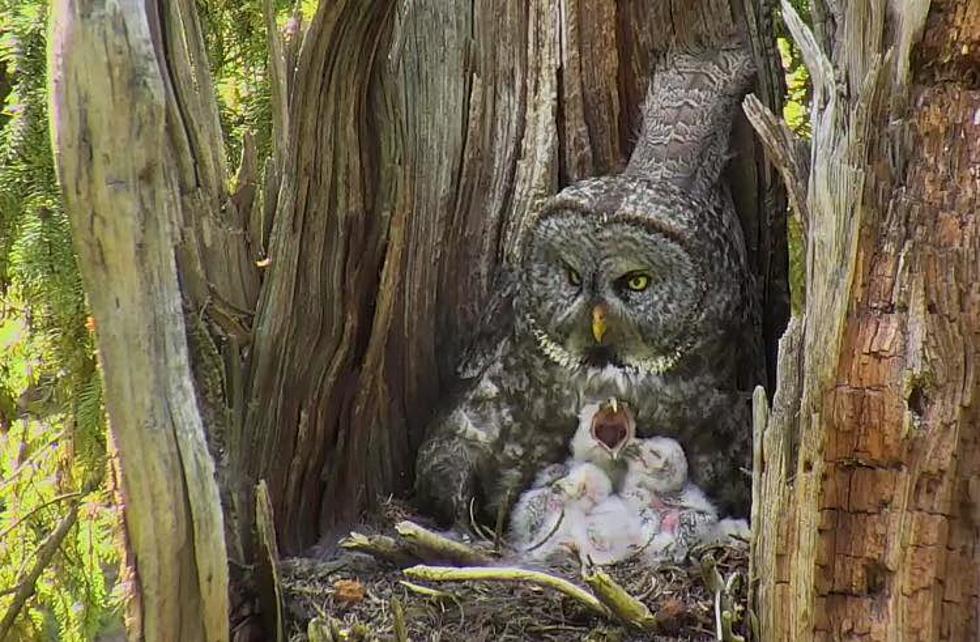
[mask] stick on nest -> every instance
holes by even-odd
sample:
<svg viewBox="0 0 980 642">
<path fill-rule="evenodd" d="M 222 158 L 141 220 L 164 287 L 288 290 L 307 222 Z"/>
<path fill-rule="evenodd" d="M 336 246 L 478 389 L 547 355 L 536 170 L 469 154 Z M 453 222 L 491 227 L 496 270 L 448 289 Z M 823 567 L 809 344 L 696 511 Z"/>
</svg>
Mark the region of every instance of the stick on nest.
<svg viewBox="0 0 980 642">
<path fill-rule="evenodd" d="M 746 561 L 745 546 L 714 547 L 710 574 L 700 564 L 652 568 L 635 559 L 602 568 L 574 563 L 547 569 L 518 567 L 495 551 L 494 541 L 462 542 L 426 528 L 413 521 L 401 520 L 389 533 L 370 535 L 355 532 L 341 542 L 342 556 L 329 562 L 295 558 L 281 564 L 290 640 L 311 640 L 308 622 L 315 619 L 316 636 L 322 634 L 324 622 L 330 623 L 329 629 L 365 639 L 423 640 L 439 632 L 442 639 L 502 640 L 681 639 L 738 641 L 748 634 L 747 620 L 743 592 Z M 361 586 L 351 600 L 350 584 Z"/>
</svg>

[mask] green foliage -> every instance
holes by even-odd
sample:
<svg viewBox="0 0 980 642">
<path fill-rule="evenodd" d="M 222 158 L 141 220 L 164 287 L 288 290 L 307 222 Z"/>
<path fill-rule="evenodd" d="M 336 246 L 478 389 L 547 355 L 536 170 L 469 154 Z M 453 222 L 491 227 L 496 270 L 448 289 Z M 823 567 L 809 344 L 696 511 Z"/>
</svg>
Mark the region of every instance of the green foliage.
<svg viewBox="0 0 980 642">
<path fill-rule="evenodd" d="M 202 20 L 206 47 L 209 54 L 229 161 L 237 162 L 244 134 L 248 131 L 255 137 L 259 158 L 267 157 L 271 150 L 271 97 L 268 79 L 268 45 L 264 14 L 264 0 L 197 0 L 197 8 Z M 293 3 L 289 0 L 274 0 L 277 16 L 282 20 L 292 11 Z"/>
<path fill-rule="evenodd" d="M 76 438 L 70 406 L 44 402 L 44 395 L 37 395 L 35 370 L 43 366 L 46 348 L 43 340 L 35 341 L 23 316 L 8 305 L 0 329 L 0 349 L 5 356 L 0 373 L 0 386 L 22 392 L 18 399 L 26 412 L 8 424 L 0 437 L 0 588 L 16 587 L 33 564 L 42 541 L 54 530 L 67 511 L 69 502 L 80 502 L 79 518 L 36 584 L 36 595 L 30 599 L 18 620 L 11 639 L 25 639 L 79 641 L 91 639 L 111 625 L 121 625 L 121 595 L 112 593 L 120 555 L 115 543 L 119 526 L 118 510 L 104 484 L 98 485 L 104 475 L 89 468 L 93 460 L 105 460 L 105 452 L 80 456 L 75 447 L 88 442 Z M 86 403 L 99 403 L 94 422 L 102 423 L 101 394 L 89 392 L 98 396 Z M 0 613 L 7 611 L 13 595 L 0 596 Z"/>
<path fill-rule="evenodd" d="M 244 133 L 250 132 L 255 139 L 259 160 L 271 154 L 271 97 L 268 74 L 268 39 L 266 31 L 264 10 L 265 0 L 197 0 L 196 4 L 202 23 L 206 48 L 209 55 L 229 161 L 234 164 L 239 160 Z M 318 4 L 317 0 L 273 0 L 277 25 L 282 29 L 293 14 L 298 13 L 303 21 L 308 23 L 314 14 Z"/>
<path fill-rule="evenodd" d="M 0 120 L 0 616 L 13 599 L 10 591 L 32 565 L 41 542 L 59 524 L 71 502 L 79 502 L 79 519 L 36 585 L 36 592 L 21 613 L 12 639 L 91 640 L 100 632 L 120 626 L 124 584 L 119 581 L 121 510 L 113 500 L 106 421 L 93 332 L 71 243 L 70 226 L 57 189 L 48 129 L 45 63 L 47 0 L 0 0 L 0 100 L 10 83 Z M 263 0 L 196 0 L 210 59 L 229 161 L 236 164 L 245 132 L 254 134 L 261 160 L 271 149 L 271 112 Z M 809 77 L 797 51 L 783 33 L 778 46 L 786 72 L 788 91 L 784 116 L 797 133 L 808 138 Z M 798 225 L 791 224 L 790 241 L 794 310 L 802 300 L 802 242 Z M 316 8 L 317 0 L 274 0 L 280 28 L 295 10 L 308 22 Z M 807 0 L 794 0 L 802 16 L 810 13 Z"/>
<path fill-rule="evenodd" d="M 54 399 L 53 409 L 66 411 L 74 424 L 72 437 L 79 457 L 96 477 L 104 470 L 105 422 L 100 408 L 102 395 L 88 401 L 87 412 L 79 414 L 75 406 L 83 391 L 100 391 L 92 335 L 86 328 L 87 314 L 84 293 L 75 260 L 67 216 L 63 210 L 56 180 L 48 133 L 45 64 L 46 2 L 23 3 L 16 0 L 0 0 L 1 29 L 0 61 L 5 62 L 15 82 L 3 108 L 9 119 L 0 136 L 0 267 L 0 294 L 8 301 L 19 301 L 31 335 L 32 344 L 39 357 L 32 371 L 31 393 Z"/>
<path fill-rule="evenodd" d="M 102 482 L 106 468 L 106 425 L 92 333 L 88 330 L 85 298 L 72 247 L 69 223 L 57 188 L 48 132 L 45 65 L 46 1 L 0 0 L 0 60 L 12 85 L 5 99 L 0 134 L 0 481 L 0 590 L 16 586 L 33 563 L 38 547 L 66 513 L 69 501 L 81 501 L 80 518 L 39 580 L 17 623 L 16 639 L 90 640 L 109 621 L 118 620 L 118 606 L 108 597 L 119 556 L 113 541 L 118 518 Z M 7 610 L 13 595 L 0 596 L 0 614 Z M 83 488 L 97 491 L 79 496 Z"/>
<path fill-rule="evenodd" d="M 811 86 L 809 72 L 803 63 L 799 50 L 786 38 L 778 38 L 777 44 L 784 70 L 787 87 L 787 92 L 783 112 L 785 120 L 792 130 L 802 137 L 808 139 L 811 135 L 811 129 L 809 119 L 809 110 Z"/>
<path fill-rule="evenodd" d="M 787 90 L 784 103 L 783 114 L 785 120 L 791 129 L 804 140 L 810 140 L 812 133 L 809 110 L 811 102 L 812 88 L 809 72 L 803 63 L 800 51 L 792 41 L 784 24 L 780 20 L 777 31 L 777 45 L 784 71 Z M 791 308 L 794 314 L 801 314 L 805 300 L 805 252 L 803 230 L 798 217 L 791 217 L 788 222 L 788 241 L 789 247 Z M 807 22 L 810 17 L 810 0 L 792 0 L 791 4 L 800 16 Z"/>
<path fill-rule="evenodd" d="M 265 77 L 267 69 L 267 52 L 263 8 L 264 0 L 197 0 L 197 7 L 203 23 L 206 48 L 210 56 L 211 68 L 218 100 L 220 117 L 230 161 L 234 162 L 241 151 L 241 142 L 245 132 L 252 132 L 259 146 L 260 157 L 268 154 L 271 137 L 271 98 Z"/>
</svg>

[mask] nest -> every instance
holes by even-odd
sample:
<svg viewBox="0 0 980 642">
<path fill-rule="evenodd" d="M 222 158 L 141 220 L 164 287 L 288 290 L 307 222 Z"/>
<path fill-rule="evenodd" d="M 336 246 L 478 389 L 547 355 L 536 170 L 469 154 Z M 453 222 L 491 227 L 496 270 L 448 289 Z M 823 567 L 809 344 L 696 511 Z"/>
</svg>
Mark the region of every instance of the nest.
<svg viewBox="0 0 980 642">
<path fill-rule="evenodd" d="M 340 549 L 322 559 L 292 558 L 278 563 L 286 633 L 290 641 L 390 640 L 505 641 L 511 640 L 594 641 L 656 640 L 737 641 L 749 638 L 750 615 L 746 607 L 748 554 L 746 543 L 734 541 L 692 550 L 682 563 L 655 567 L 629 560 L 601 568 L 569 562 L 557 567 L 535 567 L 523 564 L 488 541 L 462 542 L 419 525 L 422 521 L 400 519 L 370 536 L 354 533 L 340 543 Z"/>
</svg>

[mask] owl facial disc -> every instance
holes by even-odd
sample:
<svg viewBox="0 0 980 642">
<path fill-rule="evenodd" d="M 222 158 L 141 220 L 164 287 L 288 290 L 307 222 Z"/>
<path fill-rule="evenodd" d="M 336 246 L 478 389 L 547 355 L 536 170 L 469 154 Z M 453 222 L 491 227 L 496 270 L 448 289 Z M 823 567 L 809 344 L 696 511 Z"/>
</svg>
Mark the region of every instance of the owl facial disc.
<svg viewBox="0 0 980 642">
<path fill-rule="evenodd" d="M 698 322 L 704 285 L 698 257 L 689 251 L 687 237 L 650 223 L 651 217 L 668 218 L 666 213 L 650 212 L 641 217 L 631 210 L 599 216 L 595 212 L 557 205 L 544 212 L 535 223 L 523 262 L 523 287 L 517 307 L 542 351 L 553 361 L 570 370 L 615 368 L 643 373 L 662 373 L 672 368 L 685 351 L 690 338 L 698 335 Z"/>
</svg>

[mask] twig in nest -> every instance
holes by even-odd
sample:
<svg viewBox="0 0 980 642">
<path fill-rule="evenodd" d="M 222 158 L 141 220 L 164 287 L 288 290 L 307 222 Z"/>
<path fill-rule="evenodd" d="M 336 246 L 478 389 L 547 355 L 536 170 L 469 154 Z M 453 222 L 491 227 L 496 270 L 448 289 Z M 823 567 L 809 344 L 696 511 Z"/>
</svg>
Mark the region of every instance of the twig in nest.
<svg viewBox="0 0 980 642">
<path fill-rule="evenodd" d="M 724 581 L 717 569 L 717 564 L 713 556 L 709 554 L 703 557 L 701 561 L 701 575 L 707 589 L 714 594 L 715 635 L 717 641 L 722 641 L 723 639 L 721 612 L 721 596 L 724 589 Z"/>
<path fill-rule="evenodd" d="M 478 523 L 475 514 L 475 498 L 471 498 L 468 508 L 470 525 L 476 535 L 486 541 L 493 541 L 493 534 L 484 527 Z"/>
<path fill-rule="evenodd" d="M 714 596 L 714 608 L 716 632 L 716 639 L 720 642 L 724 642 L 722 624 L 721 591 L 715 591 Z"/>
<path fill-rule="evenodd" d="M 745 638 L 742 636 L 735 633 L 733 629 L 734 616 L 730 610 L 724 610 L 721 615 L 722 625 L 722 638 L 723 642 L 745 642 Z"/>
<path fill-rule="evenodd" d="M 565 513 L 563 508 L 559 515 L 558 519 L 547 535 L 537 543 L 525 550 L 525 552 L 530 552 L 539 548 L 547 542 L 558 530 L 563 521 Z"/>
<path fill-rule="evenodd" d="M 737 573 L 732 573 L 726 582 L 722 599 L 722 634 L 724 642 L 745 642 L 745 638 L 735 633 L 733 629 L 733 625 L 735 618 L 733 601 L 731 597 L 735 590 L 735 584 L 739 577 Z"/>
<path fill-rule="evenodd" d="M 355 620 L 347 631 L 342 631 L 340 621 L 329 615 L 321 615 L 310 620 L 307 629 L 307 636 L 311 642 L 361 642 L 376 639 L 372 630 L 367 624 Z"/>
<path fill-rule="evenodd" d="M 644 631 L 654 631 L 657 626 L 656 618 L 646 605 L 633 596 L 604 571 L 596 567 L 588 567 L 582 570 L 583 579 L 602 603 L 620 619 L 629 625 Z"/>
<path fill-rule="evenodd" d="M 409 590 L 422 596 L 441 600 L 444 599 L 455 601 L 457 601 L 455 596 L 451 593 L 419 585 L 408 581 L 402 580 L 398 583 L 400 584 Z"/>
<path fill-rule="evenodd" d="M 368 536 L 352 530 L 349 536 L 341 540 L 339 544 L 343 549 L 369 554 L 376 558 L 386 560 L 398 566 L 406 566 L 419 561 L 407 548 L 405 544 L 387 536 L 381 535 Z"/>
<path fill-rule="evenodd" d="M 554 589 L 584 605 L 594 612 L 605 617 L 612 617 L 612 612 L 590 592 L 564 579 L 547 573 L 514 567 L 439 567 L 419 565 L 403 570 L 405 574 L 412 578 L 433 581 L 486 581 L 523 582 Z"/>
<path fill-rule="evenodd" d="M 660 584 L 658 578 L 654 575 L 649 575 L 648 580 L 649 586 L 641 594 L 634 596 L 639 600 L 644 602 L 657 591 L 659 595 Z"/>
<path fill-rule="evenodd" d="M 717 563 L 711 554 L 704 556 L 701 561 L 701 574 L 706 586 L 714 595 L 715 637 L 718 642 L 745 642 L 744 638 L 733 631 L 734 616 L 730 596 L 733 590 L 734 583 L 738 576 L 733 573 L 726 582 L 717 568 Z"/>
<path fill-rule="evenodd" d="M 307 636 L 311 642 L 335 642 L 340 640 L 340 632 L 335 620 L 331 619 L 325 620 L 321 617 L 314 617 L 309 622 L 307 628 Z"/>
<path fill-rule="evenodd" d="M 286 639 L 284 624 L 282 586 L 278 568 L 280 558 L 278 550 L 273 509 L 266 482 L 263 478 L 256 486 L 255 508 L 256 526 L 259 553 L 257 563 L 256 573 L 260 610 L 265 628 L 274 632 L 274 639 L 278 642 Z"/>
<path fill-rule="evenodd" d="M 395 526 L 396 531 L 408 544 L 412 552 L 423 561 L 444 561 L 466 565 L 485 565 L 491 562 L 491 558 L 479 551 L 461 542 L 456 541 L 424 528 L 410 521 L 402 521 Z"/>
<path fill-rule="evenodd" d="M 376 639 L 372 630 L 367 624 L 361 622 L 355 622 L 351 627 L 346 639 L 349 642 L 362 642 Z"/>
<path fill-rule="evenodd" d="M 499 552 L 503 537 L 503 532 L 508 514 L 508 508 L 511 504 L 513 500 L 516 488 L 512 485 L 508 490 L 505 499 L 498 509 L 494 533 L 494 550 Z"/>
<path fill-rule="evenodd" d="M 390 602 L 393 619 L 393 628 L 396 642 L 409 642 L 404 610 L 400 599 L 394 596 Z"/>
<path fill-rule="evenodd" d="M 58 549 L 77 519 L 78 503 L 77 498 L 72 504 L 68 512 L 52 533 L 48 535 L 40 545 L 34 565 L 23 579 L 19 581 L 13 598 L 0 624 L 0 639 L 5 639 L 17 617 L 29 598 L 34 594 L 37 580 L 50 563 Z"/>
</svg>

